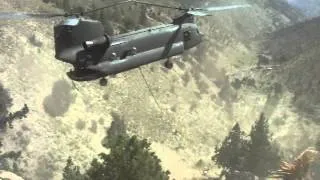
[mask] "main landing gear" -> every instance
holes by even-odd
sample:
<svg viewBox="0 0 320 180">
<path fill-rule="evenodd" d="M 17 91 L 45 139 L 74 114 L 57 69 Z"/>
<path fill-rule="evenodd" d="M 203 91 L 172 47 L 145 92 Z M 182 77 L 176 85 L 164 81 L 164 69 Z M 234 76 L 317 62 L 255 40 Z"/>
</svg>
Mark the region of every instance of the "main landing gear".
<svg viewBox="0 0 320 180">
<path fill-rule="evenodd" d="M 108 84 L 108 80 L 105 78 L 101 78 L 99 81 L 100 86 L 106 86 Z"/>
<path fill-rule="evenodd" d="M 165 62 L 164 66 L 168 69 L 172 69 L 173 67 L 173 61 L 172 63 L 171 59 L 169 59 Z"/>
</svg>

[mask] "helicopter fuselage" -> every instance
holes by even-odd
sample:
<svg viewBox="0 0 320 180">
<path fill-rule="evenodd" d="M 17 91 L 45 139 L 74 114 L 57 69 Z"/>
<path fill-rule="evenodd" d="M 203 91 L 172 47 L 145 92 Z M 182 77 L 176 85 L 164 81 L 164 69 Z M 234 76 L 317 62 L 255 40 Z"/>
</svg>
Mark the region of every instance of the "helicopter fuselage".
<svg viewBox="0 0 320 180">
<path fill-rule="evenodd" d="M 186 50 L 196 46 L 202 41 L 202 35 L 199 31 L 195 23 L 189 22 L 178 24 L 168 24 L 156 26 L 118 35 L 110 36 L 105 34 L 101 23 L 97 21 L 82 19 L 71 19 L 55 27 L 55 37 L 56 59 L 72 64 L 75 68 L 66 74 L 73 80 L 78 81 L 90 81 L 110 75 L 114 75 L 123 72 L 164 59 L 181 54 Z"/>
</svg>

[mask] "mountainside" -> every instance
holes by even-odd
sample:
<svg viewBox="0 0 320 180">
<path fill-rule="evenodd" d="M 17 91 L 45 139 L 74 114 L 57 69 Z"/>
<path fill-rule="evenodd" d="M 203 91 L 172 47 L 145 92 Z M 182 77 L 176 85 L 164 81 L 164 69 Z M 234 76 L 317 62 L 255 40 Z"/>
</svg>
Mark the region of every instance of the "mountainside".
<svg viewBox="0 0 320 180">
<path fill-rule="evenodd" d="M 145 66 L 141 69 L 156 99 L 152 96 L 138 69 L 122 73 L 111 79 L 108 87 L 100 87 L 97 82 L 72 83 L 64 73 L 71 67 L 54 59 L 53 26 L 59 20 L 0 21 L 0 56 L 3 62 L 0 68 L 1 83 L 9 90 L 14 104 L 10 110 L 14 111 L 27 103 L 31 111 L 28 118 L 14 123 L 14 128 L 2 134 L 4 147 L 8 150 L 23 150 L 22 158 L 18 160 L 24 179 L 40 180 L 61 179 L 61 172 L 69 155 L 85 169 L 98 153 L 106 151 L 101 145 L 101 141 L 115 114 L 119 114 L 126 122 L 130 134 L 134 134 L 152 141 L 152 148 L 162 161 L 164 168 L 170 170 L 173 178 L 182 179 L 200 178 L 204 167 L 196 168 L 196 164 L 201 158 L 212 176 L 220 171 L 210 160 L 214 152 L 214 147 L 223 139 L 235 122 L 239 122 L 246 133 L 262 111 L 266 112 L 270 120 L 270 125 L 275 141 L 280 143 L 287 158 L 307 146 L 313 145 L 315 137 L 314 133 L 318 127 L 312 118 L 317 117 L 317 110 L 313 116 L 301 116 L 300 111 L 311 100 L 310 107 L 313 111 L 318 101 L 304 92 L 316 93 L 318 89 L 316 56 L 318 51 L 316 30 L 310 30 L 310 35 L 301 36 L 301 25 L 288 27 L 306 18 L 287 4 L 279 4 L 275 3 L 267 4 L 263 1 L 247 1 L 252 4 L 252 8 L 215 13 L 211 16 L 197 19 L 202 32 L 206 34 L 206 40 L 198 47 L 187 52 L 180 58 L 176 58 L 173 70 L 169 71 L 162 67 L 163 62 Z M 35 11 L 60 11 L 39 0 L 27 0 L 23 1 L 1 0 L 0 11 L 30 10 Z M 284 55 L 291 60 L 282 62 L 280 70 L 255 69 L 259 59 L 257 55 L 262 48 L 276 57 Z M 299 98 L 292 104 L 293 94 L 301 92 Z M 308 23 L 307 27 L 316 28 L 316 24 Z M 242 80 L 240 87 L 236 85 L 237 80 Z M 305 87 L 306 82 L 311 83 L 310 88 Z M 272 42 L 265 41 L 265 37 L 271 38 Z M 298 53 L 297 48 L 301 48 L 302 52 Z M 276 31 L 271 37 L 267 35 Z M 260 47 L 262 39 L 265 44 Z M 306 44 L 296 42 L 303 40 Z"/>
<path fill-rule="evenodd" d="M 271 65 L 276 65 L 280 67 L 264 76 L 265 80 L 276 81 L 284 85 L 286 91 L 292 95 L 288 100 L 291 106 L 290 110 L 298 115 L 298 119 L 297 128 L 293 128 L 297 136 L 306 139 L 313 139 L 317 138 L 318 134 L 313 132 L 319 126 L 319 114 L 318 110 L 319 94 L 319 64 L 318 60 L 319 52 L 319 41 L 320 36 L 319 32 L 320 28 L 319 24 L 320 22 L 320 18 L 316 17 L 275 32 L 268 35 L 268 41 L 263 42 L 261 46 L 263 50 L 267 50 L 268 54 L 273 57 L 271 61 L 267 62 Z M 306 145 L 310 142 L 309 141 L 305 141 Z M 283 124 L 287 121 L 285 118 Z M 289 118 L 291 116 L 285 115 Z"/>
</svg>

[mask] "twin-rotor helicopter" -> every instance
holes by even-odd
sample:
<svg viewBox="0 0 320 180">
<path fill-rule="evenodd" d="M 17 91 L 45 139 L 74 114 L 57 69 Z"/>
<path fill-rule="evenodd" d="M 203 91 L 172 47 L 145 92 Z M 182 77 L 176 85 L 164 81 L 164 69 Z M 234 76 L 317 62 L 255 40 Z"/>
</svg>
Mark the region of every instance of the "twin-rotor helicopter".
<svg viewBox="0 0 320 180">
<path fill-rule="evenodd" d="M 185 51 L 194 47 L 201 43 L 203 39 L 203 35 L 195 22 L 195 16 L 208 16 L 212 12 L 240 8 L 251 7 L 247 4 L 202 8 L 183 8 L 132 0 L 128 0 L 107 5 L 103 7 L 80 13 L 51 14 L 37 13 L 22 13 L 0 12 L 0 19 L 13 17 L 34 18 L 44 18 L 67 17 L 54 27 L 55 58 L 73 66 L 73 70 L 66 73 L 69 78 L 75 81 L 91 81 L 100 79 L 99 84 L 103 86 L 107 85 L 107 81 L 106 77 L 127 71 L 148 64 L 165 59 L 167 59 L 163 66 L 169 69 L 173 68 L 173 63 L 169 57 L 180 55 Z M 93 12 L 127 3 L 133 3 L 172 9 L 184 12 L 178 17 L 174 18 L 170 24 L 159 25 L 121 34 L 111 36 L 105 33 L 105 29 L 100 21 L 86 18 L 85 15 Z"/>
</svg>

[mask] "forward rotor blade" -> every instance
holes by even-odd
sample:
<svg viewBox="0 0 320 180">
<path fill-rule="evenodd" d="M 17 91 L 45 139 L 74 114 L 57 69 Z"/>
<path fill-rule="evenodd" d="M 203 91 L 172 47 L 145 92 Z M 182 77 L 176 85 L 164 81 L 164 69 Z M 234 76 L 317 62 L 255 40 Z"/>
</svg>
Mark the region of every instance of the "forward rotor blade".
<svg viewBox="0 0 320 180">
<path fill-rule="evenodd" d="M 161 4 L 154 3 L 141 1 L 137 0 L 125 0 L 123 1 L 119 1 L 114 3 L 108 4 L 105 6 L 100 8 L 94 9 L 87 11 L 81 13 L 84 14 L 88 14 L 93 12 L 98 11 L 109 8 L 125 4 L 129 4 L 131 3 L 135 4 L 139 4 L 151 6 L 165 8 L 169 9 L 182 10 L 187 10 L 189 9 L 178 7 L 172 6 Z"/>
<path fill-rule="evenodd" d="M 218 11 L 229 10 L 233 9 L 244 8 L 251 7 L 251 5 L 247 4 L 243 4 L 245 5 L 238 5 L 222 6 L 216 7 L 200 8 L 193 9 L 189 11 L 188 12 L 188 13 L 196 16 L 205 16 L 210 15 L 211 12 Z"/>
<path fill-rule="evenodd" d="M 44 18 L 44 19 L 56 17 L 62 16 L 66 16 L 66 14 L 58 13 L 54 14 L 40 13 L 33 13 L 15 12 L 0 12 L 0 20 L 19 20 L 39 18 Z"/>
</svg>

